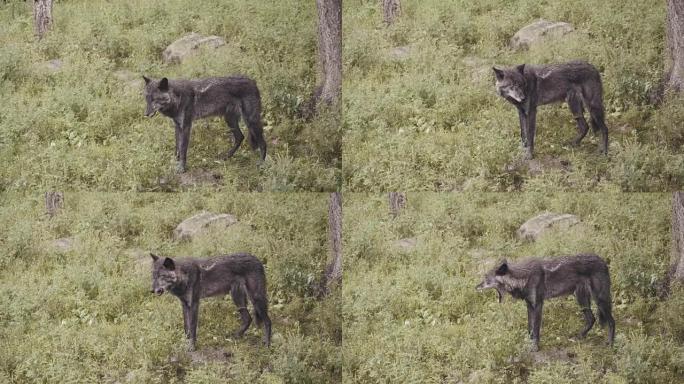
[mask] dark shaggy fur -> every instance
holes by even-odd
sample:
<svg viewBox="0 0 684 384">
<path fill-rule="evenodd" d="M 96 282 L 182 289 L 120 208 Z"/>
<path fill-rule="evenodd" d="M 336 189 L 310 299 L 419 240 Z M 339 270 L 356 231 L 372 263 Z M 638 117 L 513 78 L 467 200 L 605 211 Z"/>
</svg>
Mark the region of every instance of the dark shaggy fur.
<svg viewBox="0 0 684 384">
<path fill-rule="evenodd" d="M 144 91 L 147 104 L 145 115 L 149 117 L 153 116 L 157 111 L 172 119 L 175 125 L 176 137 L 176 158 L 178 162 L 178 170 L 183 173 L 186 168 L 186 156 L 189 143 L 192 124 L 194 120 L 212 116 L 222 116 L 234 136 L 234 145 L 222 158 L 230 158 L 240 146 L 244 138 L 238 123 L 241 115 L 248 128 L 248 141 L 253 149 L 259 149 L 261 160 L 265 160 L 266 152 L 266 143 L 263 136 L 263 128 L 261 120 L 261 100 L 259 91 L 254 80 L 243 76 L 233 76 L 188 80 L 170 80 L 166 78 L 155 80 L 143 77 L 146 83 Z"/>
<path fill-rule="evenodd" d="M 533 154 L 536 125 L 536 110 L 539 105 L 566 101 L 576 122 L 578 134 L 571 144 L 577 147 L 588 131 L 588 126 L 584 116 L 584 108 L 588 108 L 594 133 L 601 133 L 601 151 L 606 155 L 608 148 L 608 131 L 605 121 L 601 78 L 597 69 L 589 63 L 581 61 L 573 61 L 568 63 L 536 66 L 523 64 L 513 68 L 493 68 L 496 78 L 496 85 L 497 93 L 518 108 L 521 131 L 521 136 L 526 158 L 532 158 Z"/>
<path fill-rule="evenodd" d="M 591 307 L 591 298 L 597 304 L 600 326 L 607 324 L 609 328 L 608 341 L 612 346 L 615 330 L 615 322 L 612 316 L 612 304 L 610 288 L 610 278 L 607 264 L 596 254 L 581 254 L 573 256 L 565 256 L 545 259 L 533 258 L 510 264 L 505 260 L 499 263 L 485 275 L 484 279 L 476 288 L 480 290 L 494 288 L 501 303 L 504 294 L 508 293 L 515 298 L 526 300 L 528 311 L 528 330 L 533 341 L 533 349 L 538 349 L 543 301 L 547 299 L 574 294 L 582 310 L 585 322 L 585 326 L 578 336 L 583 339 L 592 327 L 595 321 Z"/>
<path fill-rule="evenodd" d="M 191 258 L 175 260 L 168 257 L 161 257 L 151 254 L 153 262 L 152 271 L 152 292 L 158 295 L 168 291 L 179 298 L 183 307 L 184 330 L 190 342 L 190 349 L 195 350 L 196 336 L 200 298 L 230 294 L 240 314 L 242 325 L 235 335 L 240 338 L 251 324 L 251 318 L 247 308 L 247 297 L 252 302 L 257 325 L 264 324 L 264 341 L 266 345 L 270 346 L 271 330 L 271 321 L 268 315 L 268 301 L 266 291 L 266 281 L 263 265 L 257 258 L 249 254 L 234 254 L 205 259 L 197 259 Z"/>
</svg>

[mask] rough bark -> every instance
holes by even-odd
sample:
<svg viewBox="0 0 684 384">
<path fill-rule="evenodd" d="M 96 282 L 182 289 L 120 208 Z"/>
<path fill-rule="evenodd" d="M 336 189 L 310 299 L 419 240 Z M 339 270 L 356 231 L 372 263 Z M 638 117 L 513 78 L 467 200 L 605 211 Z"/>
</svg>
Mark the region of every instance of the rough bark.
<svg viewBox="0 0 684 384">
<path fill-rule="evenodd" d="M 313 96 L 315 109 L 323 103 L 335 106 L 341 97 L 342 79 L 342 0 L 316 0 L 316 4 L 318 12 L 318 45 L 319 67 L 319 84 Z"/>
<path fill-rule="evenodd" d="M 401 7 L 400 0 L 382 0 L 383 6 L 383 14 L 384 22 L 388 25 L 392 24 L 396 18 L 401 15 Z"/>
<path fill-rule="evenodd" d="M 665 68 L 666 78 L 666 88 L 675 92 L 681 92 L 684 88 L 684 0 L 667 0 L 667 7 L 666 32 L 667 47 Z"/>
<path fill-rule="evenodd" d="M 63 206 L 64 201 L 64 197 L 62 192 L 49 191 L 45 193 L 45 199 L 46 211 L 48 216 L 52 217 L 56 215 Z"/>
<path fill-rule="evenodd" d="M 39 40 L 43 38 L 48 29 L 52 26 L 53 22 L 52 12 L 53 6 L 53 0 L 34 0 L 33 7 L 34 25 L 36 34 Z"/>
<path fill-rule="evenodd" d="M 675 192 L 673 197 L 672 212 L 672 253 L 671 257 L 672 263 L 671 272 L 671 279 L 675 281 L 684 282 L 684 192 Z"/>
<path fill-rule="evenodd" d="M 335 192 L 330 195 L 328 216 L 329 234 L 329 239 L 331 255 L 330 260 L 326 268 L 321 286 L 320 296 L 324 296 L 328 294 L 333 284 L 341 284 L 342 272 L 342 201 L 340 192 Z"/>
<path fill-rule="evenodd" d="M 394 219 L 400 214 L 402 209 L 406 207 L 406 197 L 404 193 L 398 192 L 389 192 L 389 201 L 390 213 Z"/>
</svg>

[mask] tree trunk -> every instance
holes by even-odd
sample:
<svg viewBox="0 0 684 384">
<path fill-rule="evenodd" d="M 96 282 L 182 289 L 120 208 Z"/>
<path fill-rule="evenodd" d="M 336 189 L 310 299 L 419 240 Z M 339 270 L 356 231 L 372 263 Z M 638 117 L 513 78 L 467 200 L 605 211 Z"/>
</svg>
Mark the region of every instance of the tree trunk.
<svg viewBox="0 0 684 384">
<path fill-rule="evenodd" d="M 406 205 L 406 197 L 404 193 L 398 192 L 389 192 L 389 201 L 390 213 L 394 219 L 399 215 L 401 211 Z"/>
<path fill-rule="evenodd" d="M 51 191 L 45 193 L 45 202 L 47 214 L 51 217 L 55 216 L 62 207 L 64 201 L 64 197 L 62 192 L 57 192 Z"/>
<path fill-rule="evenodd" d="M 47 31 L 51 26 L 53 22 L 52 14 L 53 4 L 53 0 L 34 0 L 33 9 L 34 23 L 36 34 L 39 40 L 42 39 Z"/>
<path fill-rule="evenodd" d="M 667 0 L 667 11 L 666 30 L 667 48 L 665 68 L 667 89 L 677 92 L 681 92 L 684 88 L 684 0 Z"/>
<path fill-rule="evenodd" d="M 673 197 L 672 214 L 672 235 L 673 239 L 672 244 L 672 253 L 671 257 L 672 261 L 671 274 L 671 278 L 676 281 L 684 282 L 684 192 L 675 192 Z"/>
<path fill-rule="evenodd" d="M 318 46 L 320 79 L 318 88 L 315 97 L 317 106 L 323 103 L 330 105 L 334 105 L 341 99 L 342 69 L 342 0 L 316 0 L 316 4 L 318 12 Z"/>
<path fill-rule="evenodd" d="M 392 24 L 396 18 L 401 15 L 401 7 L 400 0 L 383 0 L 383 12 L 384 22 L 388 25 Z"/>
<path fill-rule="evenodd" d="M 329 239 L 330 243 L 331 257 L 325 272 L 320 291 L 319 296 L 326 296 L 330 291 L 331 286 L 335 283 L 341 283 L 342 273 L 342 205 L 341 194 L 338 192 L 330 193 L 328 222 L 329 226 Z"/>
</svg>

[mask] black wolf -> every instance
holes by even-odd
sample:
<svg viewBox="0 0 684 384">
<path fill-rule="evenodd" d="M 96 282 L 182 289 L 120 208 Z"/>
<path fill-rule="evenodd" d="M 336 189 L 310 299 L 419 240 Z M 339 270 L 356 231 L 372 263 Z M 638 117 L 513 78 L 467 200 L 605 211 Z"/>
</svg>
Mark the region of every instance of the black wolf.
<svg viewBox="0 0 684 384">
<path fill-rule="evenodd" d="M 261 161 L 265 160 L 266 152 L 266 143 L 263 136 L 263 128 L 261 120 L 261 100 L 259 91 L 254 80 L 243 76 L 222 77 L 188 80 L 170 80 L 166 78 L 155 80 L 143 76 L 145 83 L 144 93 L 147 104 L 145 115 L 151 117 L 158 111 L 173 120 L 175 126 L 177 170 L 183 173 L 186 169 L 186 156 L 190 138 L 190 133 L 193 120 L 213 116 L 222 116 L 233 134 L 234 138 L 234 146 L 221 158 L 226 159 L 231 157 L 240 146 L 244 138 L 238 123 L 241 114 L 248 129 L 248 141 L 253 149 L 259 148 Z"/>
<path fill-rule="evenodd" d="M 241 328 L 235 333 L 235 337 L 241 337 L 250 325 L 252 320 L 247 307 L 247 297 L 252 302 L 257 325 L 264 324 L 264 341 L 266 346 L 270 346 L 271 333 L 271 321 L 268 315 L 268 302 L 266 292 L 266 282 L 263 264 L 255 257 L 249 254 L 240 253 L 204 259 L 197 259 L 191 258 L 175 260 L 168 257 L 159 257 L 150 253 L 153 261 L 152 270 L 152 292 L 159 295 L 167 291 L 179 298 L 183 309 L 184 329 L 186 336 L 190 341 L 189 348 L 194 351 L 196 342 L 196 333 L 200 299 L 212 296 L 230 294 L 239 311 L 241 318 Z"/>
<path fill-rule="evenodd" d="M 533 342 L 533 350 L 538 350 L 539 344 L 542 309 L 544 299 L 574 294 L 582 310 L 586 326 L 577 336 L 583 339 L 594 324 L 595 319 L 591 309 L 591 298 L 597 304 L 600 326 L 608 324 L 608 343 L 613 344 L 615 329 L 615 322 L 612 316 L 612 306 L 608 265 L 596 254 L 581 254 L 579 255 L 543 259 L 535 258 L 524 260 L 513 264 L 503 260 L 487 273 L 476 289 L 481 290 L 492 288 L 496 290 L 499 302 L 502 302 L 504 293 L 508 293 L 515 298 L 526 300 L 528 312 L 528 331 Z"/>
<path fill-rule="evenodd" d="M 535 133 L 536 129 L 536 110 L 539 105 L 566 101 L 572 114 L 576 121 L 578 133 L 575 139 L 570 143 L 574 146 L 578 146 L 588 131 L 588 126 L 584 116 L 584 107 L 589 110 L 593 132 L 601 134 L 601 151 L 606 155 L 608 148 L 608 131 L 605 121 L 602 84 L 600 75 L 597 69 L 589 63 L 581 61 L 573 61 L 568 63 L 536 66 L 523 64 L 513 68 L 502 68 L 492 67 L 495 73 L 497 93 L 518 108 L 521 131 L 521 137 L 526 159 L 531 159 L 533 155 Z"/>
</svg>

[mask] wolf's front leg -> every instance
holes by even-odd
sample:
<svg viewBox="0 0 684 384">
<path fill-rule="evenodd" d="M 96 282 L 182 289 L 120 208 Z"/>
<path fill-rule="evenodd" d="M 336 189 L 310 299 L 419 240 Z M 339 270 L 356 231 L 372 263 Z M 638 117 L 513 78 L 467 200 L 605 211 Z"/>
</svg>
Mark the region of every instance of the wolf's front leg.
<svg viewBox="0 0 684 384">
<path fill-rule="evenodd" d="M 180 142 L 181 128 L 180 124 L 179 124 L 174 121 L 175 125 L 175 160 L 178 162 L 180 159 Z"/>
<path fill-rule="evenodd" d="M 526 131 L 526 135 L 527 147 L 525 148 L 524 159 L 529 160 L 533 158 L 534 144 L 535 139 L 536 123 L 536 107 L 530 107 L 526 117 L 526 124 L 527 128 Z"/>
<path fill-rule="evenodd" d="M 533 305 L 533 311 L 532 316 L 533 320 L 532 325 L 532 346 L 531 351 L 535 352 L 539 350 L 540 333 L 540 329 L 542 317 L 542 310 L 543 304 L 538 302 Z"/>
<path fill-rule="evenodd" d="M 199 301 L 197 300 L 189 304 L 188 309 L 188 338 L 189 340 L 188 349 L 193 352 L 196 348 L 196 333 L 198 322 L 199 305 Z"/>
<path fill-rule="evenodd" d="M 526 132 L 527 128 L 527 117 L 524 110 L 520 107 L 518 107 L 519 120 L 520 124 L 520 128 L 521 142 L 523 146 L 525 149 L 528 145 Z"/>
<path fill-rule="evenodd" d="M 181 128 L 179 136 L 180 136 L 179 151 L 179 160 L 177 164 L 177 173 L 184 173 L 187 169 L 186 164 L 187 152 L 190 140 L 190 135 L 192 123 L 190 122 L 185 122 Z"/>
<path fill-rule="evenodd" d="M 527 307 L 527 327 L 528 337 L 532 337 L 533 314 L 534 308 L 530 302 L 526 300 L 525 300 Z"/>
<path fill-rule="evenodd" d="M 188 329 L 189 309 L 189 307 L 182 301 L 181 301 L 183 313 L 184 333 L 187 339 L 188 335 L 189 337 Z"/>
</svg>

